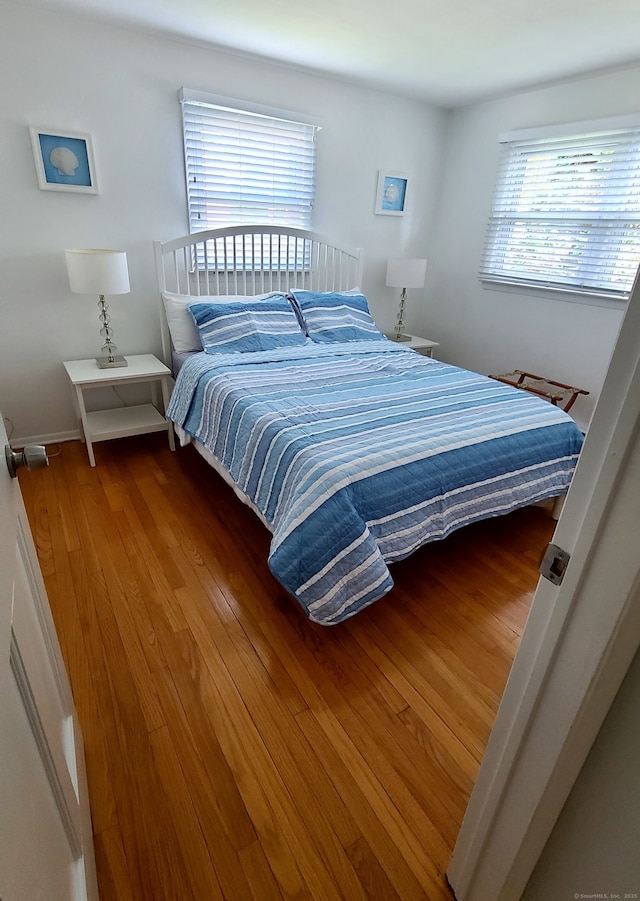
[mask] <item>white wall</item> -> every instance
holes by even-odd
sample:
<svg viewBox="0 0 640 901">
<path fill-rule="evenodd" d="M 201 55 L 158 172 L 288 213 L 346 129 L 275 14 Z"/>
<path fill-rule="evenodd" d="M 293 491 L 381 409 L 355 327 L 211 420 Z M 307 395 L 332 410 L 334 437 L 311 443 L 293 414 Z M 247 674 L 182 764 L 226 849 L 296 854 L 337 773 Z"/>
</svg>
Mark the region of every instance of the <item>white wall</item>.
<svg viewBox="0 0 640 901">
<path fill-rule="evenodd" d="M 533 873 L 523 897 L 525 901 L 541 901 L 579 897 L 637 897 L 640 892 L 640 856 L 638 852 L 638 837 L 640 833 L 640 782 L 638 774 L 638 748 L 640 744 L 640 653 L 636 655 Z"/>
<path fill-rule="evenodd" d="M 324 126 L 319 138 L 315 230 L 365 250 L 364 286 L 379 326 L 391 331 L 398 293 L 383 286 L 387 257 L 428 255 L 440 182 L 446 114 L 437 108 L 293 69 L 201 47 L 0 2 L 2 25 L 0 33 L 0 170 L 2 177 L 0 328 L 0 409 L 14 424 L 13 443 L 33 436 L 51 440 L 76 432 L 70 389 L 61 362 L 99 354 L 97 300 L 69 293 L 63 251 L 69 247 L 114 247 L 128 251 L 132 290 L 129 296 L 109 299 L 116 343 L 122 353 L 160 351 L 152 241 L 175 238 L 188 230 L 186 211 L 178 88 L 184 86 L 320 116 Z M 91 133 L 94 144 L 99 195 L 68 194 L 38 190 L 27 126 Z M 407 215 L 399 218 L 373 215 L 378 168 L 382 168 L 404 171 L 410 176 Z M 408 324 L 417 324 L 417 305 Z"/>
<path fill-rule="evenodd" d="M 601 387 L 622 318 L 621 310 L 483 288 L 478 278 L 486 225 L 491 206 L 499 150 L 498 136 L 507 131 L 640 112 L 640 65 L 479 104 L 452 112 L 448 124 L 446 167 L 437 226 L 431 246 L 426 300 L 419 332 L 441 342 L 440 358 L 485 373 L 498 373 L 518 368 L 540 373 L 591 390 L 591 396 L 579 399 L 573 411 L 581 424 L 588 422 Z"/>
</svg>

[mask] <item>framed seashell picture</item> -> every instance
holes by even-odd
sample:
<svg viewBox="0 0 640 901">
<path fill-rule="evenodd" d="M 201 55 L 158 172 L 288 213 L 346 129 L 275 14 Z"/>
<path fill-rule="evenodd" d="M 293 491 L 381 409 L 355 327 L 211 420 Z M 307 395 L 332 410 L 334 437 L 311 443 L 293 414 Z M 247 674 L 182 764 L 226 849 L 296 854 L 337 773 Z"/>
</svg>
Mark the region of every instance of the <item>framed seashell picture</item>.
<svg viewBox="0 0 640 901">
<path fill-rule="evenodd" d="M 38 129 L 31 127 L 30 134 L 39 186 L 41 190 L 65 191 L 98 194 L 92 145 L 90 135 L 72 132 L 61 133 L 51 130 Z"/>
<path fill-rule="evenodd" d="M 405 211 L 408 179 L 406 174 L 397 172 L 379 171 L 376 194 L 375 213 L 382 215 L 403 216 Z"/>
</svg>

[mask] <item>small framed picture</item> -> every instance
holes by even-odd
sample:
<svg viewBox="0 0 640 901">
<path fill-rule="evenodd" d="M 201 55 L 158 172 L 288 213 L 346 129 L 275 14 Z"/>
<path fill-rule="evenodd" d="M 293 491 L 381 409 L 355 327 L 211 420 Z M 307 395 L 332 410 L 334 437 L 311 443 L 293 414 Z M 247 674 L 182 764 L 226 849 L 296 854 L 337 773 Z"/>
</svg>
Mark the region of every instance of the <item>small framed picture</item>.
<svg viewBox="0 0 640 901">
<path fill-rule="evenodd" d="M 70 132 L 61 133 L 42 129 L 30 128 L 31 139 L 40 190 L 65 191 L 98 194 L 91 140 L 90 135 Z"/>
<path fill-rule="evenodd" d="M 398 216 L 403 215 L 405 211 L 408 177 L 402 173 L 383 171 L 379 171 L 378 176 L 375 210 L 375 214 Z"/>
</svg>

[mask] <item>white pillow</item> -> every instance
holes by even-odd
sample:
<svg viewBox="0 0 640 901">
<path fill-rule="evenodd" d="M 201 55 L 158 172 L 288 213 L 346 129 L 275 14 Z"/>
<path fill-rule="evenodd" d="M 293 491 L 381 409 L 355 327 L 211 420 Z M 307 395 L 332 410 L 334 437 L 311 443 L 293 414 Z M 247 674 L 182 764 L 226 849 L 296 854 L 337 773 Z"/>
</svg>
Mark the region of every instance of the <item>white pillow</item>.
<svg viewBox="0 0 640 901">
<path fill-rule="evenodd" d="M 271 292 L 264 294 L 252 296 L 230 295 L 182 295 L 165 291 L 162 295 L 168 325 L 174 350 L 179 353 L 204 350 L 198 329 L 188 308 L 189 304 L 199 302 L 210 303 L 236 301 L 256 301 L 265 299 L 282 292 Z"/>
</svg>

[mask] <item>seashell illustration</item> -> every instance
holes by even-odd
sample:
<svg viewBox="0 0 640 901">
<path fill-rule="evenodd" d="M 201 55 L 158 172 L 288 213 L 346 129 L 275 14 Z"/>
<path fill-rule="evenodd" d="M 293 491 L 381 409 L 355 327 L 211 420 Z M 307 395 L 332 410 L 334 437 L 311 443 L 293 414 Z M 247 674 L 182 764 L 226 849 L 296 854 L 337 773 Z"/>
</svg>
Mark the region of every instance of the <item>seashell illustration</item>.
<svg viewBox="0 0 640 901">
<path fill-rule="evenodd" d="M 392 204 L 396 202 L 399 196 L 399 189 L 395 183 L 391 182 L 385 187 L 384 194 L 384 199 L 387 203 Z"/>
<path fill-rule="evenodd" d="M 51 163 L 57 170 L 60 175 L 69 176 L 73 176 L 79 165 L 79 161 L 75 153 L 67 147 L 59 146 L 52 149 L 49 159 Z"/>
</svg>

